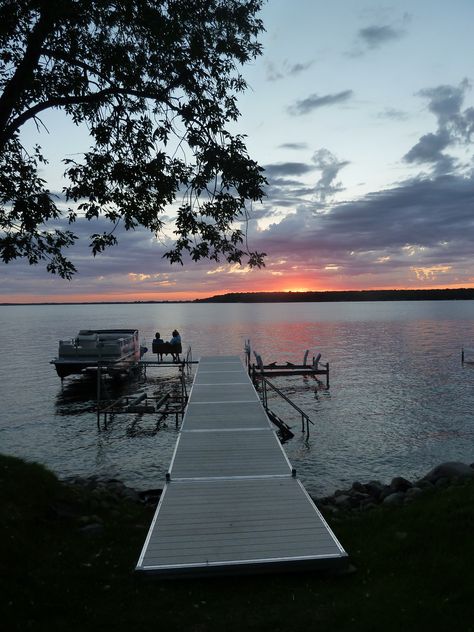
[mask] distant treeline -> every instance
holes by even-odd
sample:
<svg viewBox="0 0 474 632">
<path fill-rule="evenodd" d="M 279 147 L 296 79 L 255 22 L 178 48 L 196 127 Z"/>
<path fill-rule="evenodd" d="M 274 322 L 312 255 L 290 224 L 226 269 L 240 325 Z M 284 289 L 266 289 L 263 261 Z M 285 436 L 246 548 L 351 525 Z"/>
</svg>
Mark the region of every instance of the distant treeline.
<svg viewBox="0 0 474 632">
<path fill-rule="evenodd" d="M 220 303 L 251 302 L 255 303 L 274 302 L 339 302 L 362 301 L 375 301 L 452 300 L 474 300 L 474 288 L 462 288 L 460 289 L 392 290 L 329 291 L 287 292 L 255 292 L 229 293 L 196 300 L 195 302 L 211 302 Z"/>
</svg>

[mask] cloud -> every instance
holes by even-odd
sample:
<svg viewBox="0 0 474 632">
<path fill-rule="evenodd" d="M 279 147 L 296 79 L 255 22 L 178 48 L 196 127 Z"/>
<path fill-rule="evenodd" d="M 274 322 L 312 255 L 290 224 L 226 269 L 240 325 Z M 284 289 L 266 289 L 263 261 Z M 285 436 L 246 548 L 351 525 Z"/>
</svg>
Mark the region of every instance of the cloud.
<svg viewBox="0 0 474 632">
<path fill-rule="evenodd" d="M 356 201 L 335 204 L 329 212 L 315 215 L 308 207 L 300 209 L 252 237 L 256 242 L 255 246 L 271 253 L 272 258 L 292 261 L 299 270 L 313 270 L 316 275 L 325 274 L 324 270 L 341 275 L 346 286 L 350 288 L 350 279 L 369 274 L 375 283 L 375 277 L 392 278 L 385 286 L 396 285 L 404 281 L 407 286 L 421 280 L 436 282 L 435 277 L 442 275 L 443 283 L 453 282 L 458 278 L 472 278 L 472 253 L 474 246 L 474 179 L 457 176 L 443 176 L 433 179 L 417 179 L 408 181 L 390 189 L 370 194 Z"/>
<path fill-rule="evenodd" d="M 316 167 L 310 164 L 298 162 L 286 162 L 284 163 L 277 163 L 269 164 L 264 166 L 265 174 L 268 177 L 300 176 L 316 169 Z"/>
<path fill-rule="evenodd" d="M 297 116 L 306 114 L 318 108 L 328 106 L 335 105 L 346 102 L 352 98 L 353 94 L 353 90 L 346 90 L 335 94 L 329 94 L 321 96 L 313 94 L 306 98 L 298 101 L 293 105 L 288 107 L 288 112 L 293 115 Z"/>
<path fill-rule="evenodd" d="M 403 157 L 404 161 L 410 163 L 426 163 L 430 165 L 434 174 L 439 175 L 451 173 L 457 168 L 458 164 L 456 160 L 446 152 L 449 148 L 453 148 L 457 145 L 466 146 L 471 142 L 471 137 L 474 131 L 474 108 L 470 107 L 463 111 L 462 108 L 466 94 L 471 85 L 464 79 L 458 86 L 442 85 L 436 87 L 421 90 L 417 94 L 428 101 L 428 109 L 437 118 L 437 132 L 424 134 L 412 148 Z"/>
<path fill-rule="evenodd" d="M 425 162 L 430 163 L 440 163 L 452 167 L 452 159 L 442 152 L 452 143 L 449 131 L 441 129 L 436 133 L 430 133 L 423 135 L 415 145 L 405 154 L 404 159 L 407 163 L 412 163 L 416 162 L 421 163 Z"/>
<path fill-rule="evenodd" d="M 387 107 L 382 111 L 376 114 L 377 118 L 384 119 L 389 119 L 403 121 L 407 120 L 410 116 L 404 111 L 389 107 Z"/>
<path fill-rule="evenodd" d="M 439 127 L 443 128 L 449 125 L 459 117 L 462 104 L 464 100 L 465 94 L 469 87 L 469 83 L 465 78 L 459 86 L 442 85 L 432 88 L 424 89 L 419 91 L 418 95 L 428 100 L 428 108 L 437 118 Z"/>
<path fill-rule="evenodd" d="M 302 63 L 298 63 L 294 64 L 290 67 L 289 74 L 291 75 L 295 75 L 300 73 L 303 72 L 308 69 L 313 65 L 314 61 L 315 60 L 310 60 L 310 61 Z"/>
<path fill-rule="evenodd" d="M 267 80 L 273 82 L 273 81 L 277 81 L 284 78 L 285 74 L 278 69 L 276 67 L 274 63 L 270 61 L 269 61 L 267 62 L 266 63 L 266 76 Z"/>
<path fill-rule="evenodd" d="M 360 41 L 362 41 L 365 46 L 370 49 L 375 49 L 390 41 L 396 40 L 403 36 L 403 31 L 399 29 L 396 29 L 388 25 L 373 25 L 363 28 L 358 31 L 358 37 Z"/>
<path fill-rule="evenodd" d="M 350 162 L 340 160 L 327 149 L 322 148 L 313 153 L 310 163 L 299 162 L 274 163 L 265 166 L 265 174 L 268 181 L 268 185 L 265 190 L 266 194 L 263 205 L 265 212 L 259 212 L 257 218 L 261 218 L 281 215 L 281 209 L 289 209 L 294 210 L 299 208 L 323 210 L 335 194 L 343 190 L 341 183 L 337 180 L 339 173 Z M 313 172 L 319 172 L 319 176 L 313 176 Z"/>
<path fill-rule="evenodd" d="M 297 150 L 303 150 L 308 149 L 308 144 L 303 142 L 299 143 L 295 142 L 292 143 L 290 142 L 288 143 L 284 143 L 279 145 L 278 148 L 284 149 Z"/>
<path fill-rule="evenodd" d="M 266 67 L 266 79 L 271 82 L 280 80 L 286 77 L 289 77 L 297 75 L 307 70 L 314 64 L 314 60 L 310 60 L 306 62 L 291 63 L 287 60 L 284 60 L 278 68 L 275 63 L 271 61 L 267 61 L 265 65 Z"/>
<path fill-rule="evenodd" d="M 339 171 L 350 163 L 347 161 L 339 161 L 329 150 L 322 148 L 315 152 L 312 159 L 316 166 L 321 172 L 320 178 L 316 184 L 316 190 L 319 201 L 323 204 L 336 193 L 343 190 L 341 184 L 336 181 Z"/>
<path fill-rule="evenodd" d="M 397 41 L 406 35 L 406 28 L 411 21 L 411 14 L 405 13 L 400 17 L 395 17 L 394 12 L 390 7 L 376 7 L 362 12 L 364 21 L 370 21 L 369 25 L 359 29 L 357 32 L 353 48 L 345 54 L 350 57 L 360 57 L 371 51 L 375 51 L 388 44 Z"/>
<path fill-rule="evenodd" d="M 244 291 L 250 289 L 279 289 L 292 286 L 309 288 L 412 287 L 456 284 L 473 285 L 472 253 L 474 249 L 474 177 L 462 177 L 456 174 L 406 181 L 386 190 L 374 192 L 355 201 L 330 204 L 330 195 L 340 188 L 337 181 L 340 172 L 348 163 L 323 148 L 315 152 L 310 163 L 281 163 L 273 166 L 281 173 L 271 183 L 271 197 L 267 201 L 269 217 L 272 206 L 286 204 L 293 213 L 274 216 L 273 223 L 250 224 L 249 241 L 251 249 L 269 252 L 266 270 L 243 274 L 240 267 L 217 263 L 187 261 L 185 266 L 171 266 L 162 256 L 168 244 L 157 242 L 147 230 L 139 229 L 118 234 L 119 245 L 94 258 L 88 252 L 88 234 L 100 232 L 108 226 L 104 221 L 87 222 L 80 219 L 73 228 L 81 235 L 81 244 L 73 248 L 73 259 L 79 268 L 79 273 L 70 284 L 48 274 L 41 268 L 18 261 L 3 267 L 2 296 L 18 294 L 42 295 L 45 300 L 59 296 L 93 295 L 99 299 L 133 300 L 140 297 L 159 299 L 179 290 L 183 299 L 200 291 L 203 296 L 225 291 Z M 308 174 L 315 179 L 314 187 L 299 181 L 298 176 Z M 315 213 L 321 200 L 325 201 L 325 213 Z"/>
</svg>

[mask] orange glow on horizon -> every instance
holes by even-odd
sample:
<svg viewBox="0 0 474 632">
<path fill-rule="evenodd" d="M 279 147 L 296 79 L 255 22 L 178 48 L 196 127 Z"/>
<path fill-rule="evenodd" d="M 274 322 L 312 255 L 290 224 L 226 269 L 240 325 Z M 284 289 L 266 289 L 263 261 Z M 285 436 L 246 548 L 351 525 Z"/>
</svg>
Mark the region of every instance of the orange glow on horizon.
<svg viewBox="0 0 474 632">
<path fill-rule="evenodd" d="M 415 286 L 406 286 L 394 285 L 387 287 L 325 287 L 313 288 L 300 285 L 281 287 L 281 281 L 278 286 L 269 284 L 265 287 L 231 287 L 215 290 L 208 288 L 203 291 L 176 291 L 159 293 L 155 292 L 139 293 L 127 292 L 93 293 L 88 294 L 68 293 L 46 295 L 34 294 L 10 294 L 0 295 L 0 303 L 34 304 L 43 303 L 97 303 L 118 302 L 131 303 L 136 302 L 187 301 L 232 293 L 286 292 L 288 293 L 307 292 L 352 291 L 377 290 L 457 289 L 473 287 L 470 283 L 445 284 L 426 286 L 419 284 Z"/>
<path fill-rule="evenodd" d="M 320 290 L 310 290 L 309 288 L 305 287 L 289 287 L 279 291 L 295 293 L 300 292 L 318 291 Z"/>
</svg>

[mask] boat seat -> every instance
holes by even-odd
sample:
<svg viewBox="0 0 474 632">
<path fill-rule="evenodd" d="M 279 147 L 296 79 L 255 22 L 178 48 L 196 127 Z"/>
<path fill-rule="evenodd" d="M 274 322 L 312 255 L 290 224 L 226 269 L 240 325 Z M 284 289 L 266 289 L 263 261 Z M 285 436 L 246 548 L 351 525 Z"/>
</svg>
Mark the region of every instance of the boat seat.
<svg viewBox="0 0 474 632">
<path fill-rule="evenodd" d="M 88 348 L 95 347 L 98 341 L 98 334 L 83 334 L 79 333 L 76 339 L 76 345 L 84 348 Z"/>
</svg>

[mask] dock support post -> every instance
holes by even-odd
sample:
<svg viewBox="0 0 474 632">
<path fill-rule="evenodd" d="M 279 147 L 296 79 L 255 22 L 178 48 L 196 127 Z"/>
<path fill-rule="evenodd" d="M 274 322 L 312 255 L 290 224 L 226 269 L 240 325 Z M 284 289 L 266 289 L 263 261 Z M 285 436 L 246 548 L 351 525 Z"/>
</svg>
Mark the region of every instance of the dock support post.
<svg viewBox="0 0 474 632">
<path fill-rule="evenodd" d="M 100 431 L 100 411 L 101 389 L 101 371 L 100 360 L 97 365 L 97 418 L 97 422 L 98 430 Z"/>
<path fill-rule="evenodd" d="M 326 387 L 328 390 L 330 385 L 329 382 L 329 361 L 326 366 L 327 370 L 326 377 Z"/>
</svg>

